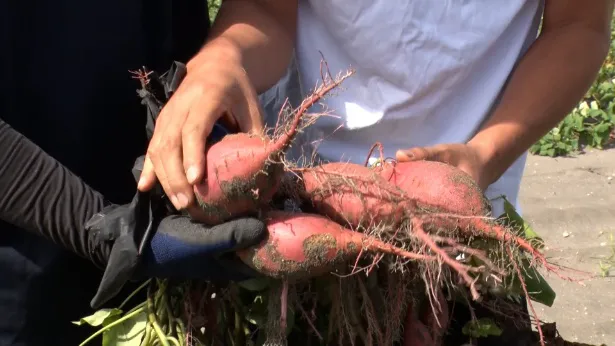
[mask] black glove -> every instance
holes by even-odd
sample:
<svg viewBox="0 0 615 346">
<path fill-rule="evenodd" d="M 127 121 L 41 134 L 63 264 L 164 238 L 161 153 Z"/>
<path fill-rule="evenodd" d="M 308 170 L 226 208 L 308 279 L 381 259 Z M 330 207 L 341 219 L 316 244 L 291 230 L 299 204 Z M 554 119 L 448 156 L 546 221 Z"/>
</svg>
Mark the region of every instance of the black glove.
<svg viewBox="0 0 615 346">
<path fill-rule="evenodd" d="M 255 218 L 241 218 L 211 227 L 195 222 L 188 216 L 170 212 L 160 197 L 154 198 L 151 193 L 138 192 L 130 205 L 110 205 L 92 217 L 85 226 L 88 231 L 97 237 L 99 242 L 113 242 L 114 246 L 110 254 L 106 269 L 97 293 L 90 304 L 96 308 L 115 296 L 128 280 L 137 280 L 151 277 L 183 279 L 205 279 L 213 281 L 243 280 L 259 275 L 245 265 L 234 255 L 233 251 L 254 245 L 264 237 L 266 228 L 263 222 Z M 143 156 L 136 161 L 134 172 L 139 176 L 143 163 Z"/>
</svg>

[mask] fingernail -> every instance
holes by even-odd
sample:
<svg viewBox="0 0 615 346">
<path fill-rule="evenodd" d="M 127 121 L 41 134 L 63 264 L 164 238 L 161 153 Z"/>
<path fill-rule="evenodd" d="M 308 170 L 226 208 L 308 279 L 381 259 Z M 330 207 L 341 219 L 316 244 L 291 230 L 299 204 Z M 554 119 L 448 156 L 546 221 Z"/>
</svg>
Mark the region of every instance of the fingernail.
<svg viewBox="0 0 615 346">
<path fill-rule="evenodd" d="M 146 182 L 144 178 L 140 178 L 138 182 L 138 188 L 142 188 L 145 184 Z"/>
<path fill-rule="evenodd" d="M 180 194 L 177 194 L 177 200 L 179 204 L 179 208 L 182 209 L 187 207 L 188 205 L 188 199 L 186 195 L 182 193 L 178 193 Z"/>
<path fill-rule="evenodd" d="M 171 197 L 170 195 L 170 200 L 173 205 L 178 209 L 181 209 L 178 202 L 178 198 L 174 195 L 172 195 Z"/>
<path fill-rule="evenodd" d="M 399 150 L 396 154 L 396 158 L 397 160 L 402 161 L 410 160 L 413 158 L 413 154 L 410 152 L 406 150 Z"/>
<path fill-rule="evenodd" d="M 190 184 L 191 182 L 191 184 L 195 183 L 196 179 L 197 179 L 198 171 L 196 167 L 195 166 L 191 166 L 187 171 L 187 178 Z"/>
<path fill-rule="evenodd" d="M 412 152 L 408 150 L 405 150 L 401 152 L 409 158 L 413 158 L 414 156 Z"/>
</svg>

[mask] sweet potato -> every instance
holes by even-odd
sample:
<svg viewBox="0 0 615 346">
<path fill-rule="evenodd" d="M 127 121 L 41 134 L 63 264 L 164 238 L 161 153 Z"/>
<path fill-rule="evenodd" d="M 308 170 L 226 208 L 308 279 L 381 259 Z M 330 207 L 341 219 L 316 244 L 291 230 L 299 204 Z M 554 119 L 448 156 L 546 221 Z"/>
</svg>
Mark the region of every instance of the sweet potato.
<svg viewBox="0 0 615 346">
<path fill-rule="evenodd" d="M 302 200 L 307 202 L 317 213 L 327 216 L 340 224 L 347 225 L 352 228 L 359 226 L 367 226 L 384 222 L 389 223 L 395 223 L 401 220 L 404 210 L 400 202 L 404 201 L 402 192 L 381 178 L 377 172 L 367 167 L 352 163 L 334 162 L 310 168 L 302 169 L 298 172 L 299 194 Z"/>
<path fill-rule="evenodd" d="M 375 168 L 384 179 L 393 184 L 405 192 L 411 200 L 415 202 L 417 207 L 433 212 L 446 213 L 468 216 L 487 216 L 490 212 L 490 206 L 483 193 L 476 183 L 469 175 L 455 167 L 444 163 L 432 161 L 416 161 L 412 162 L 386 162 L 381 166 Z"/>
<path fill-rule="evenodd" d="M 488 203 L 479 188 L 468 175 L 451 166 L 440 163 L 422 161 L 409 163 L 387 163 L 383 166 L 371 168 L 349 163 L 332 163 L 298 170 L 301 185 L 299 189 L 301 197 L 311 205 L 316 212 L 352 229 L 371 231 L 377 231 L 378 227 L 400 232 L 411 232 L 412 236 L 427 246 L 447 264 L 460 273 L 470 285 L 473 281 L 467 274 L 467 269 L 454 260 L 441 248 L 430 234 L 443 232 L 468 237 L 477 236 L 515 243 L 546 265 L 544 258 L 526 241 L 486 218 L 489 212 Z"/>
<path fill-rule="evenodd" d="M 283 159 L 284 153 L 291 143 L 298 130 L 301 119 L 308 109 L 329 92 L 341 83 L 349 74 L 323 85 L 304 101 L 295 112 L 293 120 L 287 130 L 275 140 L 263 135 L 241 133 L 226 136 L 220 141 L 207 148 L 206 157 L 206 176 L 204 181 L 194 186 L 194 192 L 201 208 L 191 216 L 198 221 L 208 224 L 217 224 L 238 216 L 256 213 L 259 209 L 268 204 L 279 187 L 284 170 Z"/>
<path fill-rule="evenodd" d="M 241 134 L 228 135 L 219 142 L 214 144 L 208 149 L 206 157 L 207 163 L 207 176 L 204 181 L 193 188 L 201 209 L 200 214 L 193 217 L 199 221 L 210 224 L 223 222 L 235 216 L 254 212 L 261 206 L 268 203 L 278 187 L 284 170 L 281 160 L 283 152 L 291 140 L 295 130 L 291 129 L 288 134 L 275 141 L 264 136 Z"/>
<path fill-rule="evenodd" d="M 372 168 L 350 163 L 329 163 L 314 167 L 299 170 L 299 195 L 305 201 L 318 213 L 327 216 L 341 224 L 347 224 L 351 227 L 376 225 L 385 223 L 393 226 L 409 216 L 421 213 L 433 213 L 452 214 L 462 216 L 489 216 L 490 206 L 483 193 L 471 177 L 464 172 L 450 165 L 438 162 L 418 161 L 416 162 L 387 162 L 380 166 Z"/>
<path fill-rule="evenodd" d="M 244 250 L 238 251 L 238 255 L 244 263 L 265 275 L 276 278 L 285 279 L 305 279 L 323 274 L 334 269 L 336 265 L 352 259 L 358 255 L 361 251 L 366 252 L 388 254 L 410 259 L 429 259 L 430 257 L 409 252 L 358 232 L 351 231 L 323 216 L 304 213 L 293 213 L 281 211 L 269 211 L 266 217 L 268 236 L 258 245 Z"/>
</svg>

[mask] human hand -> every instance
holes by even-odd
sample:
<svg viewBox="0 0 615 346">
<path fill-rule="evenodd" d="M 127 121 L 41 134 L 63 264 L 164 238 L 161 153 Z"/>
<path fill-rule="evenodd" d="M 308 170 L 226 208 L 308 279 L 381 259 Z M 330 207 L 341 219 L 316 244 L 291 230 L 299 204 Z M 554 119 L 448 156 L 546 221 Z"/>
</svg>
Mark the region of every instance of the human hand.
<svg viewBox="0 0 615 346">
<path fill-rule="evenodd" d="M 161 221 L 149 244 L 145 248 L 143 254 L 143 262 L 138 274 L 147 277 L 170 278 L 185 280 L 190 279 L 205 279 L 215 281 L 223 281 L 230 280 L 241 281 L 258 274 L 244 264 L 234 255 L 235 251 L 255 245 L 262 240 L 266 233 L 266 225 L 257 218 L 243 218 L 233 220 L 211 227 L 195 222 L 189 216 L 173 215 L 165 218 Z"/>
<path fill-rule="evenodd" d="M 396 154 L 396 160 L 401 162 L 425 160 L 442 162 L 454 166 L 468 174 L 473 178 L 481 189 L 484 190 L 492 183 L 487 166 L 488 161 L 481 146 L 470 143 L 466 144 L 443 144 L 427 147 L 417 147 L 404 150 L 398 150 Z"/>
<path fill-rule="evenodd" d="M 177 90 L 160 112 L 147 152 L 145 163 L 138 187 L 140 191 L 150 191 L 158 180 L 162 188 L 176 209 L 193 209 L 195 200 L 192 185 L 204 179 L 206 163 L 205 151 L 206 141 L 214 125 L 218 120 L 231 131 L 250 132 L 262 130 L 263 126 L 257 95 L 241 63 L 241 58 L 232 44 L 220 40 L 209 43 L 187 66 L 187 73 Z"/>
</svg>

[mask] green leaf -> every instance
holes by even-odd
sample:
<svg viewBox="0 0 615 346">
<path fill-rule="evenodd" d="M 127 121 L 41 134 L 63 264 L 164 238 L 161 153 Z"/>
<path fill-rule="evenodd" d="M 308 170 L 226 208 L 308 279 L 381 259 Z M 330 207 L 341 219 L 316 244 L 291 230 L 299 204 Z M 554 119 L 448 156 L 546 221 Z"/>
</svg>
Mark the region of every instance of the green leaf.
<svg viewBox="0 0 615 346">
<path fill-rule="evenodd" d="M 265 328 L 267 324 L 270 312 L 268 308 L 268 302 L 266 297 L 261 296 L 257 296 L 254 300 L 252 304 L 249 305 L 247 311 L 246 320 L 250 323 L 256 326 L 261 328 Z M 295 325 L 295 314 L 294 310 L 289 307 L 287 309 L 287 322 L 286 335 L 289 335 Z"/>
<path fill-rule="evenodd" d="M 566 151 L 568 149 L 569 145 L 567 143 L 563 142 L 559 142 L 555 144 L 557 149 Z"/>
<path fill-rule="evenodd" d="M 110 329 L 103 333 L 103 339 L 102 346 L 139 346 L 143 338 L 147 321 L 147 316 L 145 310 L 137 315 L 127 320 L 116 326 L 111 327 Z M 115 316 L 114 320 L 119 319 L 119 316 Z"/>
<path fill-rule="evenodd" d="M 555 155 L 555 149 L 551 148 L 553 149 L 549 149 L 545 151 L 547 156 L 554 157 Z"/>
<path fill-rule="evenodd" d="M 517 212 L 515 208 L 506 198 L 507 197 L 502 196 L 504 203 L 504 215 L 499 217 L 507 221 L 508 225 L 516 228 L 520 228 L 523 236 L 528 240 L 533 240 L 539 242 L 539 245 L 542 249 L 543 240 L 532 228 Z"/>
<path fill-rule="evenodd" d="M 472 320 L 466 323 L 462 329 L 462 333 L 473 338 L 476 338 L 492 336 L 501 336 L 502 330 L 496 325 L 494 321 L 488 318 L 480 318 L 482 319 Z"/>
<path fill-rule="evenodd" d="M 533 267 L 531 265 L 528 259 L 523 259 L 521 265 L 523 267 L 521 270 L 523 278 L 529 298 L 534 301 L 550 307 L 552 306 L 555 300 L 556 296 L 555 292 L 541 274 Z M 508 293 L 511 298 L 515 298 L 518 296 L 526 296 L 521 286 L 521 282 L 515 272 L 511 272 L 505 282 L 512 282 L 512 285 L 507 288 Z"/>
<path fill-rule="evenodd" d="M 75 321 L 71 322 L 77 325 L 82 325 L 87 324 L 94 327 L 106 325 L 112 321 L 117 319 L 116 316 L 119 317 L 122 313 L 122 311 L 118 309 L 115 308 L 111 309 L 102 309 L 97 311 L 93 314 L 89 316 L 81 318 L 79 321 Z"/>
<path fill-rule="evenodd" d="M 256 326 L 262 327 L 266 325 L 268 312 L 267 305 L 267 301 L 263 297 L 259 295 L 253 301 L 248 307 L 247 312 L 246 320 Z"/>
<path fill-rule="evenodd" d="M 589 111 L 588 116 L 594 118 L 602 118 L 606 113 L 601 109 L 593 109 Z"/>
<path fill-rule="evenodd" d="M 530 261 L 524 258 L 523 263 L 524 269 L 522 269 L 523 278 L 526 284 L 526 288 L 531 299 L 535 301 L 550 307 L 552 306 L 556 297 L 556 293 L 555 292 L 541 274 L 531 266 Z M 515 281 L 516 290 L 518 290 L 519 294 L 524 294 L 517 277 Z"/>
<path fill-rule="evenodd" d="M 528 294 L 530 299 L 550 307 L 553 303 L 556 297 L 556 293 L 550 286 L 540 273 L 533 268 L 528 259 L 523 259 L 522 264 L 523 268 L 521 270 Z M 513 205 L 507 200 L 505 196 L 501 196 L 504 201 L 504 213 L 500 218 L 502 221 L 510 226 L 521 228 L 522 232 L 521 236 L 523 236 L 539 249 L 544 248 L 544 241 L 516 211 Z M 511 273 L 513 281 L 512 291 L 520 295 L 524 295 L 520 281 L 514 273 Z"/>
<path fill-rule="evenodd" d="M 595 130 L 597 132 L 603 135 L 604 135 L 608 136 L 613 126 L 613 124 L 609 124 L 608 122 L 601 122 L 600 124 L 596 125 Z"/>
<path fill-rule="evenodd" d="M 249 291 L 256 292 L 262 291 L 268 287 L 269 285 L 269 280 L 266 276 L 262 278 L 254 278 L 246 280 L 239 282 L 238 283 L 239 286 Z"/>
<path fill-rule="evenodd" d="M 547 142 L 542 145 L 542 149 L 549 149 L 553 148 L 554 144 L 551 142 Z"/>
<path fill-rule="evenodd" d="M 579 116 L 575 116 L 577 117 L 574 117 L 574 127 L 578 130 L 576 131 L 581 131 L 583 128 L 583 118 Z"/>
<path fill-rule="evenodd" d="M 536 143 L 532 145 L 529 150 L 531 154 L 535 154 L 539 152 L 540 148 L 540 143 Z"/>
</svg>

